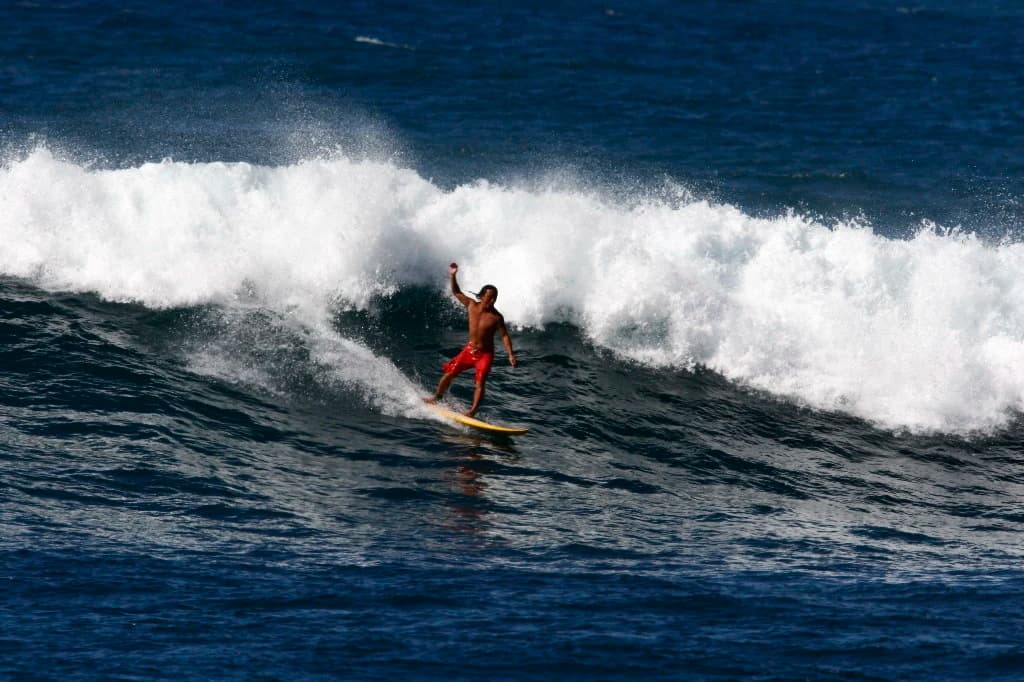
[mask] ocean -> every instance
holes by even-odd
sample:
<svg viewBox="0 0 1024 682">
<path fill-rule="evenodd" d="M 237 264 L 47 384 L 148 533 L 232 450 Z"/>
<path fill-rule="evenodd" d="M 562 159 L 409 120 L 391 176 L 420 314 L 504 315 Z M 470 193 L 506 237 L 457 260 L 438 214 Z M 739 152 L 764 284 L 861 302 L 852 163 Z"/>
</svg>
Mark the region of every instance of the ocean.
<svg viewBox="0 0 1024 682">
<path fill-rule="evenodd" d="M 2 680 L 353 679 L 1017 680 L 1024 676 L 1024 131 L 1024 5 L 993 1 L 520 2 L 185 3 L 11 0 L 0 5 L 0 672 Z M 514 369 L 499 346 L 480 417 L 531 429 L 524 437 L 493 437 L 442 421 L 421 404 L 466 339 L 466 316 L 447 288 L 450 261 L 467 292 L 493 283 L 519 360 Z M 470 373 L 456 379 L 448 404 L 466 410 L 474 387 Z"/>
</svg>

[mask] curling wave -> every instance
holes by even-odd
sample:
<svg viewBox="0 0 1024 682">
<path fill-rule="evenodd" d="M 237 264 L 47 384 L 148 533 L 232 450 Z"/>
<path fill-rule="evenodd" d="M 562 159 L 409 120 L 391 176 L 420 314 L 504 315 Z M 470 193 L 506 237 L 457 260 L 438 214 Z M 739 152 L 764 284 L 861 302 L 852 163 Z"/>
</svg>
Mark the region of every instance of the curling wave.
<svg viewBox="0 0 1024 682">
<path fill-rule="evenodd" d="M 988 244 L 974 236 L 925 226 L 910 239 L 889 239 L 858 222 L 827 224 L 793 213 L 770 218 L 752 217 L 735 207 L 691 198 L 674 201 L 640 197 L 626 203 L 602 192 L 563 187 L 519 188 L 480 181 L 447 190 L 394 163 L 336 157 L 271 168 L 241 163 L 185 163 L 170 161 L 117 170 L 95 170 L 61 159 L 42 147 L 6 163 L 0 173 L 0 271 L 48 288 L 93 291 L 106 298 L 165 308 L 211 303 L 230 307 L 255 299 L 271 309 L 297 311 L 320 324 L 338 301 L 357 307 L 407 286 L 444 286 L 444 264 L 458 259 L 468 288 L 492 281 L 501 289 L 501 308 L 511 324 L 529 328 L 562 321 L 577 324 L 595 345 L 647 366 L 708 367 L 739 383 L 819 409 L 840 410 L 888 428 L 963 433 L 998 429 L 1024 407 L 1024 244 Z M 396 389 L 410 405 L 412 390 Z M 373 373 L 360 356 L 360 373 Z"/>
</svg>

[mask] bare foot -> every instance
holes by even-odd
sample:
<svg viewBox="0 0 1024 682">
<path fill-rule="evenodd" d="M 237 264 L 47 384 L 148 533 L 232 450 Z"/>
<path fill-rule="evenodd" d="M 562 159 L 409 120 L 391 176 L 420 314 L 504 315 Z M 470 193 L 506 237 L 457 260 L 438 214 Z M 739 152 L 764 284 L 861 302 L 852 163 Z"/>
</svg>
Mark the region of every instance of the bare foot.
<svg viewBox="0 0 1024 682">
<path fill-rule="evenodd" d="M 423 402 L 429 404 L 436 404 L 438 400 L 439 399 L 435 396 L 430 396 L 422 398 Z"/>
<path fill-rule="evenodd" d="M 474 410 L 469 410 L 463 413 L 463 414 L 468 417 L 472 418 L 476 415 Z"/>
</svg>

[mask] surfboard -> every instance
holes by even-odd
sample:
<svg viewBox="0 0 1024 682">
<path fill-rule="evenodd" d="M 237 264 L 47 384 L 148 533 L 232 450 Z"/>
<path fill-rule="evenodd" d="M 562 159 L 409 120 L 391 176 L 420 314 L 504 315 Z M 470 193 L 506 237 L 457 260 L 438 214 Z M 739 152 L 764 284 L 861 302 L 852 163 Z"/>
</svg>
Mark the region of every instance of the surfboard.
<svg viewBox="0 0 1024 682">
<path fill-rule="evenodd" d="M 439 405 L 433 404 L 425 404 L 426 407 L 440 416 L 451 420 L 460 424 L 495 434 L 512 435 L 519 435 L 527 433 L 530 429 L 522 427 L 511 427 L 492 424 L 451 410 Z"/>
</svg>

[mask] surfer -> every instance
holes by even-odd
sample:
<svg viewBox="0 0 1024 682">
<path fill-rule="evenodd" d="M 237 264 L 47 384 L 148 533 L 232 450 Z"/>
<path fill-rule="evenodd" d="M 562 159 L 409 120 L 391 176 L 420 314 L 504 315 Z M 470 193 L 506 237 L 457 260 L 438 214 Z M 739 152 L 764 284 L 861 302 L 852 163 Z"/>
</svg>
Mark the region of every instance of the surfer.
<svg viewBox="0 0 1024 682">
<path fill-rule="evenodd" d="M 458 354 L 442 367 L 443 375 L 433 396 L 423 399 L 428 403 L 435 403 L 442 398 L 456 376 L 469 368 L 475 368 L 475 388 L 472 406 L 465 414 L 470 417 L 475 415 L 485 395 L 485 384 L 494 356 L 494 335 L 499 332 L 511 366 L 516 367 L 516 359 L 503 316 L 493 307 L 499 290 L 492 285 L 486 285 L 477 293 L 478 301 L 464 294 L 457 283 L 458 266 L 454 262 L 449 265 L 451 293 L 468 309 L 469 341 Z"/>
</svg>

